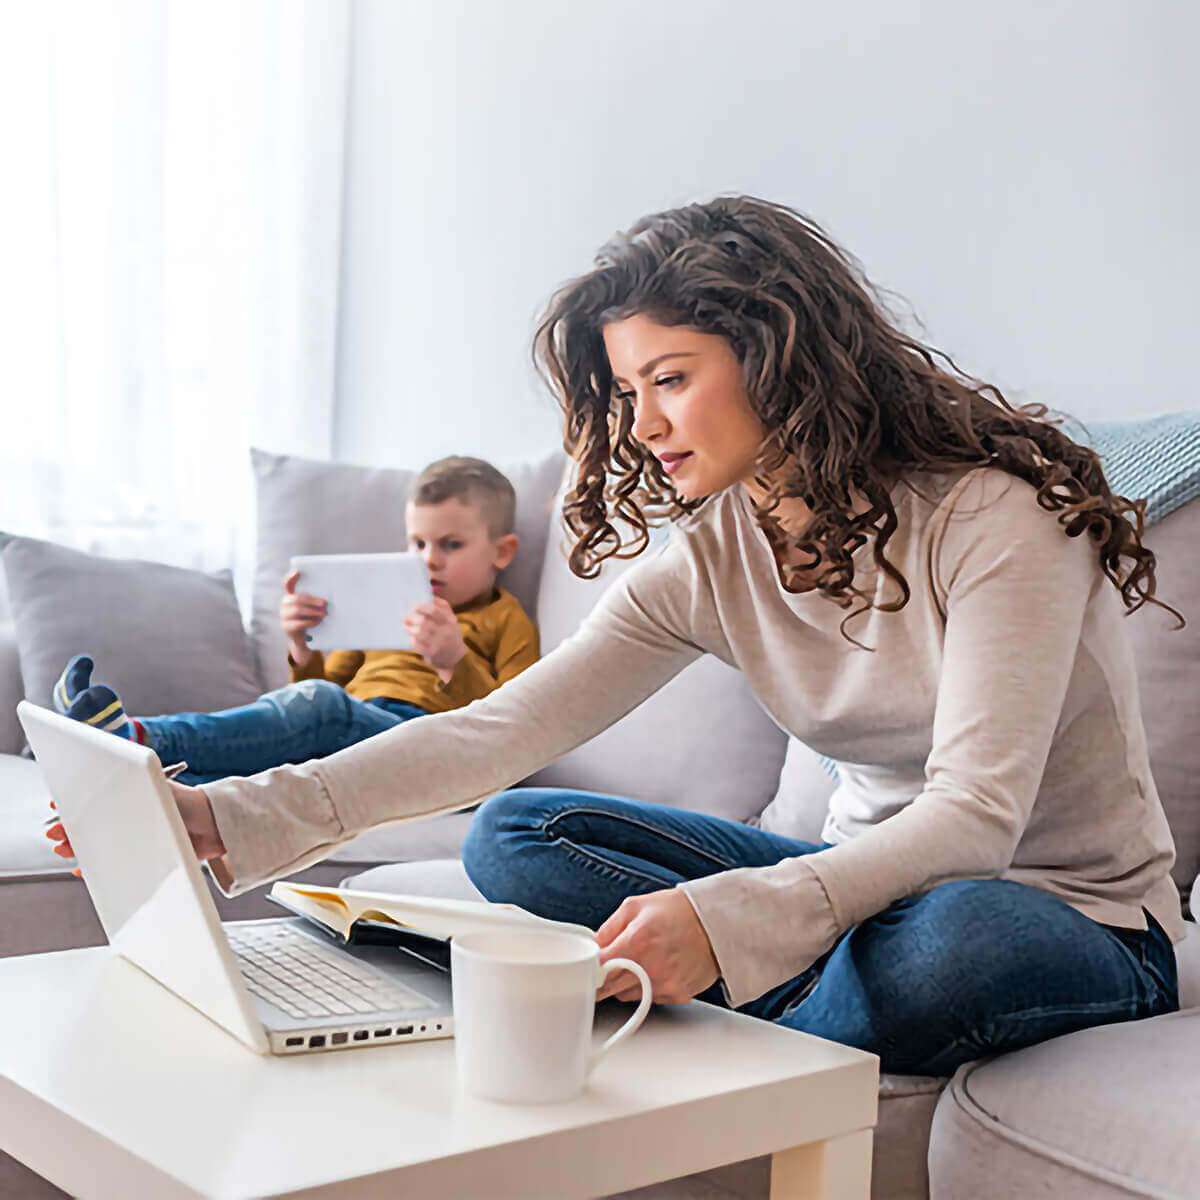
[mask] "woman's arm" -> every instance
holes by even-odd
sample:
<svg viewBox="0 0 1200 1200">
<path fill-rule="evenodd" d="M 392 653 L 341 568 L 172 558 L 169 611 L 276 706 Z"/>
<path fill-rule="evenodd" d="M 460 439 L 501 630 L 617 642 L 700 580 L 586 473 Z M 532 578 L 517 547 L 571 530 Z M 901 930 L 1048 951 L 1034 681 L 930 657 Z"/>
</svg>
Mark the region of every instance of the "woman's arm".
<svg viewBox="0 0 1200 1200">
<path fill-rule="evenodd" d="M 995 471 L 974 472 L 947 523 L 935 562 L 947 609 L 942 663 L 925 788 L 911 804 L 882 823 L 830 849 L 763 868 L 737 869 L 682 884 L 713 945 L 730 1005 L 741 1005 L 800 973 L 834 944 L 843 932 L 897 900 L 953 879 L 997 877 L 1009 867 L 1035 801 L 1077 652 L 1086 605 L 1094 589 L 1109 586 L 1099 568 L 1097 549 L 1085 536 L 1068 540 L 1052 514 L 1038 508 L 1031 485 Z"/>
<path fill-rule="evenodd" d="M 492 694 L 455 711 L 423 717 L 320 760 L 204 785 L 226 853 L 209 864 L 221 890 L 231 896 L 322 859 L 338 844 L 377 824 L 466 808 L 524 778 L 619 720 L 704 652 L 689 636 L 694 600 L 697 590 L 687 558 L 674 541 L 616 581 L 575 635 Z"/>
</svg>

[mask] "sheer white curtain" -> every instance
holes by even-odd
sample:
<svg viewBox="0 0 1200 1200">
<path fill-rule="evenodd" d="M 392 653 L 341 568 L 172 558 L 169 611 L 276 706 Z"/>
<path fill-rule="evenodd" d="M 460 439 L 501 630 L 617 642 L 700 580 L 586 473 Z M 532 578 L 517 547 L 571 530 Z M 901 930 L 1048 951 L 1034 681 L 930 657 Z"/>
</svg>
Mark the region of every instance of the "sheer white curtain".
<svg viewBox="0 0 1200 1200">
<path fill-rule="evenodd" d="M 0 199 L 0 530 L 46 537 L 86 549 L 204 567 L 237 566 L 243 578 L 254 548 L 248 445 L 323 457 L 331 452 L 350 23 L 349 0 L 92 0 L 44 3 L 5 7 L 0 54 L 0 147 L 5 176 Z"/>
</svg>

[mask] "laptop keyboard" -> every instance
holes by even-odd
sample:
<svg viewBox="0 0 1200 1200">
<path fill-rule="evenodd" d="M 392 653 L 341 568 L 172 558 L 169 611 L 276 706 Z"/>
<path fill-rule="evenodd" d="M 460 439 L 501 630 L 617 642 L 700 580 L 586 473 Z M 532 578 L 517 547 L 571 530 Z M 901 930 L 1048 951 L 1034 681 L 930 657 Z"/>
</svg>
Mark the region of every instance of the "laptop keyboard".
<svg viewBox="0 0 1200 1200">
<path fill-rule="evenodd" d="M 331 951 L 287 925 L 224 929 L 248 989 L 295 1018 L 341 1016 L 429 1008 L 431 1001 L 414 990 L 388 978 L 350 956 Z"/>
</svg>

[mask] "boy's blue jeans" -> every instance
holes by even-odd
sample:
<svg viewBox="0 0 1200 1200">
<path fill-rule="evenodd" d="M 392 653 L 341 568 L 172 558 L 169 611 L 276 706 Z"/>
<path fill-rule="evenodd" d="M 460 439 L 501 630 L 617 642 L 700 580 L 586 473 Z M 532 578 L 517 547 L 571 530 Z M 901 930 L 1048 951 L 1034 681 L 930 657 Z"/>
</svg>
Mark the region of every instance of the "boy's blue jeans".
<svg viewBox="0 0 1200 1200">
<path fill-rule="evenodd" d="M 1146 932 L 1098 924 L 1048 892 L 1009 880 L 952 881 L 899 901 L 847 931 L 816 964 L 737 1010 L 880 1055 L 882 1071 L 947 1076 L 963 1062 L 1033 1044 L 1083 1028 L 1172 1012 L 1178 1008 L 1176 961 L 1171 941 L 1148 912 Z M 671 888 L 681 881 L 740 867 L 758 867 L 830 848 L 773 834 L 737 822 L 675 808 L 562 789 L 522 787 L 491 797 L 476 812 L 462 851 L 467 874 L 488 900 L 515 903 L 539 915 L 598 928 L 627 896 Z M 718 983 L 697 998 L 726 1006 Z"/>
<path fill-rule="evenodd" d="M 180 782 L 194 786 L 231 775 L 247 775 L 288 763 L 298 763 L 330 754 L 416 717 L 427 715 L 426 710 L 405 702 L 381 698 L 363 702 L 349 695 L 341 686 L 328 681 L 309 679 L 266 694 L 250 704 L 213 713 L 186 713 L 139 719 L 146 730 L 148 742 L 164 764 L 185 760 L 189 769 L 178 776 Z"/>
</svg>

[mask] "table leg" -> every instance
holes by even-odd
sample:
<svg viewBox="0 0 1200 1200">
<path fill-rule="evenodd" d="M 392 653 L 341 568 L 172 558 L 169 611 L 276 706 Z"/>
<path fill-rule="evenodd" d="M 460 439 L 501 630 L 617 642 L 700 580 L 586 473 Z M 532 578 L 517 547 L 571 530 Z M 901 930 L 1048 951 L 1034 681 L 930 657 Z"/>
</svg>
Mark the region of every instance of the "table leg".
<svg viewBox="0 0 1200 1200">
<path fill-rule="evenodd" d="M 770 1200 L 869 1200 L 873 1130 L 865 1129 L 846 1135 L 785 1150 L 772 1155 Z"/>
</svg>

